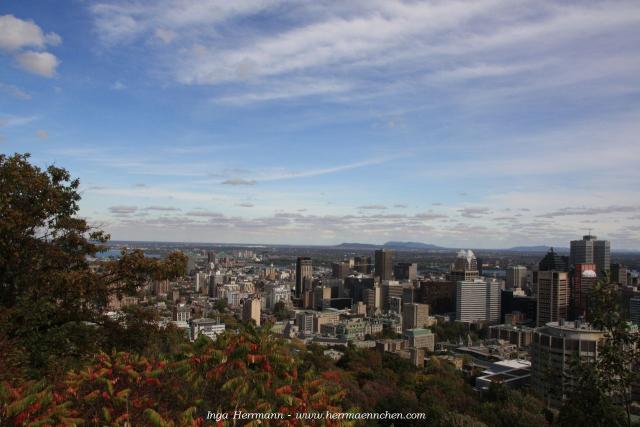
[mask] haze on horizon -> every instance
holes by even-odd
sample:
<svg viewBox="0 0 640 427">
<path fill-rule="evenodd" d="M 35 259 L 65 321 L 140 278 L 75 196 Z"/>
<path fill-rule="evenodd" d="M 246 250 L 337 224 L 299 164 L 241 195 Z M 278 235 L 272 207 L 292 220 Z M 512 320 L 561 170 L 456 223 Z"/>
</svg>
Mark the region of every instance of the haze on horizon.
<svg viewBox="0 0 640 427">
<path fill-rule="evenodd" d="M 501 248 L 543 244 L 564 247 L 588 232 L 612 241 L 612 249 L 640 249 L 640 46 L 640 4 L 636 1 L 378 1 L 189 0 L 65 2 L 10 0 L 0 3 L 0 153 L 29 152 L 39 166 L 54 163 L 70 170 L 82 183 L 81 214 L 119 240 L 308 244 L 381 243 L 391 240 L 425 242 L 447 247 Z"/>
</svg>

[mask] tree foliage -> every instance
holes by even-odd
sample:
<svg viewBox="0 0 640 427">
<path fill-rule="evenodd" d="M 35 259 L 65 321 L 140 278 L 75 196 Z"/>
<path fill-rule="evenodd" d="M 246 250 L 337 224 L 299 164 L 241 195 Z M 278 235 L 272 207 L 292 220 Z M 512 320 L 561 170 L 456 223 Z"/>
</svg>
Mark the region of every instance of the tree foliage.
<svg viewBox="0 0 640 427">
<path fill-rule="evenodd" d="M 32 375 L 51 368 L 62 371 L 104 347 L 105 328 L 115 326 L 105 315 L 106 304 L 111 295 L 135 294 L 148 279 L 170 278 L 183 274 L 186 266 L 186 257 L 180 253 L 173 253 L 163 260 L 148 259 L 141 251 L 124 251 L 119 259 L 101 263 L 99 269 L 92 268 L 89 261 L 104 249 L 109 236 L 100 230 L 92 228 L 85 219 L 78 216 L 80 196 L 78 179 L 72 179 L 69 171 L 52 165 L 43 170 L 29 162 L 29 154 L 10 156 L 0 155 L 0 341 L 17 345 L 27 353 L 24 361 Z"/>
<path fill-rule="evenodd" d="M 573 392 L 561 410 L 559 417 L 560 424 L 566 426 L 577 426 L 586 423 L 596 426 L 631 426 L 632 384 L 640 379 L 638 368 L 640 364 L 640 334 L 631 330 L 630 325 L 623 316 L 618 302 L 617 285 L 609 283 L 608 277 L 604 277 L 593 287 L 590 297 L 590 314 L 588 319 L 594 328 L 604 331 L 604 339 L 598 344 L 598 356 L 595 361 L 584 362 L 576 361 L 572 374 L 575 378 L 575 386 Z"/>
</svg>

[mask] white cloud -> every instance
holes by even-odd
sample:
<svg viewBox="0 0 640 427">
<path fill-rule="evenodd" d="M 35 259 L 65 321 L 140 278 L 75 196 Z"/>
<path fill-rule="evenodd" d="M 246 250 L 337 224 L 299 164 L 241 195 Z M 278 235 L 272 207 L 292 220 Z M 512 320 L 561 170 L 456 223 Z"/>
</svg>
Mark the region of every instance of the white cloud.
<svg viewBox="0 0 640 427">
<path fill-rule="evenodd" d="M 8 84 L 0 83 L 0 92 L 7 94 L 19 99 L 25 100 L 29 100 L 32 98 L 31 94 L 27 92 L 16 86 Z"/>
<path fill-rule="evenodd" d="M 168 44 L 172 42 L 177 36 L 177 34 L 173 31 L 159 28 L 161 29 L 155 29 L 155 37 L 162 41 L 163 43 Z"/>
<path fill-rule="evenodd" d="M 56 69 L 60 62 L 54 55 L 48 52 L 41 52 L 27 51 L 17 55 L 18 64 L 24 69 L 30 72 L 46 77 L 52 77 L 55 75 Z"/>
<path fill-rule="evenodd" d="M 35 134 L 36 136 L 41 139 L 46 139 L 49 137 L 49 133 L 45 130 L 40 129 L 35 132 Z"/>
<path fill-rule="evenodd" d="M 113 90 L 117 90 L 117 91 L 126 89 L 127 87 L 125 84 L 120 81 L 116 81 L 109 87 Z"/>
<path fill-rule="evenodd" d="M 0 49 L 8 51 L 15 51 L 26 47 L 33 48 L 42 48 L 48 45 L 56 46 L 61 43 L 62 39 L 57 33 L 49 33 L 45 34 L 39 26 L 30 20 L 24 20 L 17 18 L 12 15 L 4 15 L 0 17 Z"/>
</svg>

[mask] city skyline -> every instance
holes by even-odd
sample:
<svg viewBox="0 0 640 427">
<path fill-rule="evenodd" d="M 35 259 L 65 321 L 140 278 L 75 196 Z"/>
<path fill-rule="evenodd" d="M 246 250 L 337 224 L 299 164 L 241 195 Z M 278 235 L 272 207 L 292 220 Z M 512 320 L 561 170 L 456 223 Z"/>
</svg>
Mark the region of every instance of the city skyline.
<svg viewBox="0 0 640 427">
<path fill-rule="evenodd" d="M 420 2 L 303 2 L 267 1 L 209 2 L 211 1 L 155 2 L 64 2 L 7 1 L 0 4 L 0 152 L 30 152 L 36 165 L 55 163 L 82 180 L 81 215 L 119 240 L 296 244 L 382 243 L 389 240 L 416 241 L 448 247 L 499 248 L 526 245 L 565 246 L 590 230 L 619 249 L 640 249 L 639 201 L 640 161 L 640 56 L 635 42 L 640 36 L 640 5 L 636 2 L 536 2 L 532 1 Z"/>
</svg>

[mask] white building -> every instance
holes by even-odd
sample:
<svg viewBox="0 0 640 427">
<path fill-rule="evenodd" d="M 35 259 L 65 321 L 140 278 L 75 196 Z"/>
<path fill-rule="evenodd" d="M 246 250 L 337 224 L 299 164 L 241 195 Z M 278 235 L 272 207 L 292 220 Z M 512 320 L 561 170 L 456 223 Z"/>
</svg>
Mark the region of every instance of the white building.
<svg viewBox="0 0 640 427">
<path fill-rule="evenodd" d="M 490 322 L 497 322 L 500 320 L 501 296 L 501 282 L 494 279 L 475 279 L 459 281 L 456 288 L 457 293 L 456 304 L 456 320 L 470 323 L 487 321 Z"/>
</svg>

